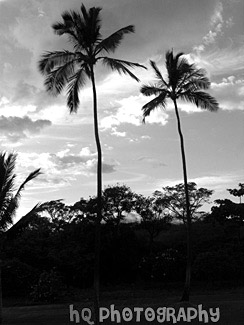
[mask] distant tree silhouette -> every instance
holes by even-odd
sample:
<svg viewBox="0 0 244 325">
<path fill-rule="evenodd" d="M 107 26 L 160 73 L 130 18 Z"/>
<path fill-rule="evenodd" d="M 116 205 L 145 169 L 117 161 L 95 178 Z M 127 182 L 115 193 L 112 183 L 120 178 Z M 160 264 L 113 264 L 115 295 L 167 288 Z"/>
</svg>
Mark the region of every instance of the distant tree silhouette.
<svg viewBox="0 0 244 325">
<path fill-rule="evenodd" d="M 149 236 L 149 255 L 152 255 L 155 238 L 159 235 L 161 231 L 169 228 L 170 223 L 172 220 L 171 216 L 167 213 L 165 211 L 166 206 L 162 200 L 158 200 L 158 198 L 152 196 L 146 197 L 142 195 L 136 195 L 135 203 L 134 204 L 135 208 L 134 208 L 136 212 L 140 215 L 141 219 L 140 227 L 146 230 Z"/>
<path fill-rule="evenodd" d="M 116 184 L 117 185 L 107 186 L 103 192 L 103 204 L 104 214 L 103 218 L 107 223 L 111 223 L 115 225 L 117 229 L 122 220 L 125 218 L 126 214 L 132 210 L 135 195 L 128 186 L 124 185 Z"/>
<path fill-rule="evenodd" d="M 239 183 L 238 186 L 239 184 L 239 189 L 227 189 L 231 195 L 235 196 L 236 198 L 236 196 L 240 198 L 240 204 L 242 203 L 241 198 L 244 194 L 244 183 Z"/>
<path fill-rule="evenodd" d="M 20 202 L 22 192 L 24 189 L 26 184 L 35 178 L 40 175 L 40 169 L 38 169 L 28 175 L 28 176 L 20 186 L 16 192 L 15 188 L 16 174 L 15 175 L 16 162 L 17 154 L 12 153 L 8 154 L 5 152 L 0 152 L 0 254 L 2 254 L 3 240 L 8 236 L 12 236 L 16 235 L 21 228 L 25 226 L 38 211 L 38 205 L 33 208 L 30 212 L 23 217 L 13 226 L 9 228 L 13 223 L 13 219 Z M 0 324 L 2 324 L 2 296 L 1 273 L 1 266 L 2 262 L 0 258 Z"/>
<path fill-rule="evenodd" d="M 45 85 L 47 90 L 55 95 L 60 94 L 65 86 L 67 86 L 67 105 L 71 113 L 76 112 L 79 105 L 79 91 L 85 84 L 86 78 L 91 79 L 93 95 L 94 129 L 98 156 L 97 171 L 97 197 L 98 201 L 97 208 L 97 225 L 95 263 L 94 285 L 96 293 L 96 308 L 95 317 L 97 322 L 98 317 L 99 293 L 99 262 L 100 224 L 102 217 L 102 151 L 99 136 L 97 106 L 97 96 L 94 69 L 97 62 L 100 61 L 111 69 L 128 75 L 137 81 L 139 81 L 137 77 L 131 72 L 129 68 L 144 67 L 140 64 L 104 56 L 107 53 L 113 53 L 120 44 L 126 34 L 134 33 L 134 26 L 130 25 L 122 28 L 112 34 L 103 40 L 100 31 L 101 26 L 100 7 L 92 7 L 88 11 L 82 3 L 81 12 L 71 11 L 65 11 L 62 15 L 63 22 L 58 22 L 53 25 L 54 32 L 59 36 L 66 35 L 73 46 L 74 50 L 73 52 L 67 50 L 48 52 L 43 55 L 39 63 L 39 70 L 46 76 Z"/>
<path fill-rule="evenodd" d="M 185 225 L 187 222 L 186 215 L 186 211 L 185 192 L 184 185 L 185 184 L 181 183 L 174 186 L 167 186 L 162 188 L 162 191 L 155 191 L 154 194 L 155 198 L 165 206 L 165 207 L 175 219 L 184 223 Z M 191 221 L 199 219 L 206 214 L 202 211 L 198 211 L 204 203 L 209 203 L 210 196 L 213 194 L 213 191 L 205 188 L 197 188 L 197 184 L 193 182 L 188 182 L 188 193 L 190 205 L 190 209 Z"/>
<path fill-rule="evenodd" d="M 237 235 L 240 246 L 241 244 L 241 229 L 244 224 L 244 203 L 236 203 L 228 199 L 224 199 L 224 200 L 219 199 L 214 201 L 214 203 L 218 205 L 216 207 L 216 205 L 211 208 L 211 213 L 210 218 L 214 218 L 216 220 L 221 224 L 225 224 L 234 226 L 237 230 Z"/>
<path fill-rule="evenodd" d="M 156 75 L 157 83 L 155 84 L 143 85 L 140 92 L 146 96 L 154 96 L 156 97 L 143 106 L 143 122 L 155 108 L 159 107 L 166 108 L 167 98 L 173 101 L 176 116 L 181 149 L 184 183 L 185 188 L 186 206 L 187 228 L 187 261 L 185 285 L 181 301 L 189 301 L 191 272 L 191 218 L 189 198 L 187 183 L 187 172 L 186 159 L 184 145 L 184 140 L 181 127 L 181 124 L 177 102 L 179 99 L 185 101 L 192 103 L 198 107 L 211 111 L 218 111 L 218 104 L 215 99 L 204 91 L 208 89 L 210 85 L 209 81 L 204 70 L 197 68 L 194 64 L 190 64 L 183 56 L 183 53 L 179 53 L 174 55 L 173 50 L 166 53 L 166 60 L 167 80 L 163 78 L 161 73 L 155 62 L 151 61 L 151 65 Z"/>
</svg>

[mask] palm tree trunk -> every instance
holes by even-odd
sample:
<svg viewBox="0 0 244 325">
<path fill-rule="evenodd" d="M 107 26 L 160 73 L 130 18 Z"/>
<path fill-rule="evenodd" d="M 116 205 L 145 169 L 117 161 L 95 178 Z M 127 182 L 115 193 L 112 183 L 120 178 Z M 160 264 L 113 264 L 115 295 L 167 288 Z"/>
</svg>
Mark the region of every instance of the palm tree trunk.
<svg viewBox="0 0 244 325">
<path fill-rule="evenodd" d="M 101 231 L 102 209 L 102 153 L 100 141 L 99 136 L 98 123 L 97 104 L 97 100 L 94 71 L 92 64 L 90 68 L 91 70 L 91 77 L 93 92 L 93 97 L 94 119 L 94 126 L 95 138 L 97 149 L 98 158 L 97 167 L 97 215 L 95 229 L 95 248 L 94 271 L 94 301 L 95 323 L 96 325 L 99 324 L 99 318 L 100 296 L 100 253 Z"/>
<path fill-rule="evenodd" d="M 186 206 L 187 220 L 186 224 L 187 234 L 187 254 L 186 273 L 184 290 L 181 299 L 181 301 L 189 301 L 190 293 L 191 271 L 191 261 L 192 257 L 191 246 L 191 219 L 190 210 L 189 195 L 188 191 L 187 172 L 185 153 L 184 144 L 183 133 L 182 135 L 181 127 L 180 118 L 178 109 L 176 99 L 173 100 L 174 104 L 178 127 L 178 131 L 180 138 L 181 151 L 182 157 L 183 171 L 184 183 L 186 202 Z"/>
</svg>

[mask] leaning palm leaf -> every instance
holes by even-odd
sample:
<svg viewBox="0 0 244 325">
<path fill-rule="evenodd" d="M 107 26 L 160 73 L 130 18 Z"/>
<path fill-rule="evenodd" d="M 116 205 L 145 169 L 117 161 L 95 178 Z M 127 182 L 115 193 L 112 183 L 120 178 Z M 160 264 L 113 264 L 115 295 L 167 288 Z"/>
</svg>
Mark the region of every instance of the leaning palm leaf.
<svg viewBox="0 0 244 325">
<path fill-rule="evenodd" d="M 180 98 L 192 103 L 198 107 L 204 109 L 214 112 L 218 110 L 218 103 L 215 98 L 208 94 L 202 91 L 196 91 L 192 92 L 190 91 L 186 91 L 186 92 L 181 94 Z"/>
<path fill-rule="evenodd" d="M 158 87 L 156 86 L 158 85 L 143 85 L 140 90 L 143 95 L 148 96 L 154 95 L 156 96 L 160 94 L 161 92 L 162 94 L 162 88 Z"/>
<path fill-rule="evenodd" d="M 128 68 L 128 67 L 132 68 L 137 67 L 141 67 L 145 68 L 145 67 L 137 63 L 130 62 L 122 60 L 115 59 L 106 57 L 101 57 L 101 60 L 102 58 L 104 64 L 111 68 L 114 71 L 118 71 L 116 72 L 127 74 L 134 79 L 139 82 L 140 81 Z"/>
<path fill-rule="evenodd" d="M 17 155 L 12 153 L 8 155 L 5 153 L 0 153 L 0 172 L 1 176 L 0 199 L 0 230 L 6 230 L 10 224 L 12 224 L 15 213 L 18 207 L 21 193 L 24 189 L 26 184 L 33 179 L 40 175 L 40 168 L 29 174 L 25 180 L 20 186 L 15 194 L 15 184 L 16 174 L 14 173 L 16 160 Z"/>
<path fill-rule="evenodd" d="M 120 44 L 123 39 L 125 34 L 132 33 L 136 32 L 135 31 L 135 29 L 133 25 L 129 25 L 129 26 L 119 29 L 119 30 L 112 34 L 110 36 L 103 40 L 97 45 L 95 50 L 96 54 L 98 54 L 102 51 L 110 52 L 114 52 L 116 49 Z"/>
<path fill-rule="evenodd" d="M 30 173 L 24 181 L 20 186 L 14 197 L 16 201 L 19 201 L 21 193 L 24 189 L 27 183 L 34 179 L 40 175 L 42 174 L 41 170 L 40 168 Z"/>
<path fill-rule="evenodd" d="M 68 62 L 62 66 L 61 66 L 56 69 L 51 71 L 47 76 L 45 83 L 46 90 L 54 95 L 60 94 L 70 78 L 74 73 L 76 60 L 75 60 Z"/>
<path fill-rule="evenodd" d="M 67 94 L 67 106 L 69 107 L 70 111 L 70 113 L 76 113 L 80 102 L 79 99 L 79 91 L 85 84 L 85 79 L 87 74 L 85 70 L 84 72 L 84 69 L 80 69 L 79 71 L 70 78 L 69 83 Z"/>
<path fill-rule="evenodd" d="M 163 108 L 165 108 L 166 104 L 166 101 L 165 101 L 167 94 L 166 92 L 162 92 L 161 94 L 153 99 L 147 103 L 142 107 L 143 113 L 143 122 L 145 122 L 145 118 L 150 115 L 151 112 L 156 108 L 160 106 Z"/>
<path fill-rule="evenodd" d="M 55 67 L 59 67 L 75 59 L 78 59 L 77 54 L 72 52 L 67 51 L 63 51 L 47 52 L 42 55 L 41 59 L 38 64 L 39 71 L 43 74 L 49 74 Z"/>
<path fill-rule="evenodd" d="M 42 211 L 40 202 L 38 203 L 24 216 L 19 219 L 12 227 L 5 231 L 5 236 L 6 234 L 7 238 L 12 238 L 14 237 L 21 231 L 30 224 L 33 219 L 39 215 L 38 213 Z"/>
</svg>

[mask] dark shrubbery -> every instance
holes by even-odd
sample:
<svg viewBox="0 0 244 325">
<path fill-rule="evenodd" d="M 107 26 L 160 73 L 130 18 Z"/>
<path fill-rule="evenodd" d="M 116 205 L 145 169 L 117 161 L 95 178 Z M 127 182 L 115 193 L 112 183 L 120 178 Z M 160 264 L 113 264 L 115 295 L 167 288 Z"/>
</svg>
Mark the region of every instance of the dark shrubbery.
<svg viewBox="0 0 244 325">
<path fill-rule="evenodd" d="M 193 265 L 193 272 L 194 276 L 197 280 L 201 280 L 211 282 L 219 282 L 237 278 L 238 274 L 237 264 L 234 257 L 229 254 L 227 250 L 220 250 L 218 251 L 204 252 L 199 254 L 196 258 Z"/>
<path fill-rule="evenodd" d="M 15 258 L 13 259 L 4 261 L 2 267 L 2 282 L 3 292 L 5 296 L 25 296 L 30 292 L 31 288 L 38 278 L 38 270 L 27 264 L 22 262 Z"/>
<path fill-rule="evenodd" d="M 66 289 L 63 283 L 62 278 L 56 271 L 52 269 L 53 270 L 47 271 L 45 271 L 41 273 L 37 284 L 32 287 L 32 292 L 31 290 L 30 296 L 33 301 L 46 302 L 52 303 L 57 301 L 61 299 L 65 294 L 65 289 Z"/>
</svg>

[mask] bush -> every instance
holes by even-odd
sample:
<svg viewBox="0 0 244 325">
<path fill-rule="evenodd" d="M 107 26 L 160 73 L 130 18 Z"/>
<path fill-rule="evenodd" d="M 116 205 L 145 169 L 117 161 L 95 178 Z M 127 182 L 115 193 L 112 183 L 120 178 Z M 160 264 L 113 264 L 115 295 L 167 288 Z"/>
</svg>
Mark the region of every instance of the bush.
<svg viewBox="0 0 244 325">
<path fill-rule="evenodd" d="M 196 258 L 193 265 L 193 273 L 194 277 L 198 280 L 217 281 L 228 280 L 234 277 L 236 272 L 235 267 L 235 262 L 233 258 L 227 252 L 223 250 L 212 252 L 208 252 L 200 253 Z"/>
<path fill-rule="evenodd" d="M 51 271 L 46 271 L 42 272 L 40 276 L 37 284 L 32 287 L 32 291 L 30 295 L 30 296 L 33 301 L 37 301 L 48 302 L 52 303 L 58 300 L 65 295 L 65 287 L 63 283 L 62 278 L 53 268 Z"/>
<path fill-rule="evenodd" d="M 144 256 L 140 264 L 140 269 L 142 277 L 146 280 L 151 279 L 158 281 L 177 281 L 184 277 L 185 265 L 184 258 L 179 251 L 175 249 L 170 248 L 162 251 L 149 256 Z"/>
<path fill-rule="evenodd" d="M 16 259 L 10 259 L 12 260 L 7 260 L 3 262 L 2 269 L 2 280 L 3 292 L 4 296 L 21 296 L 28 295 L 33 285 L 38 279 L 38 273 L 36 269 L 31 266 Z"/>
</svg>

